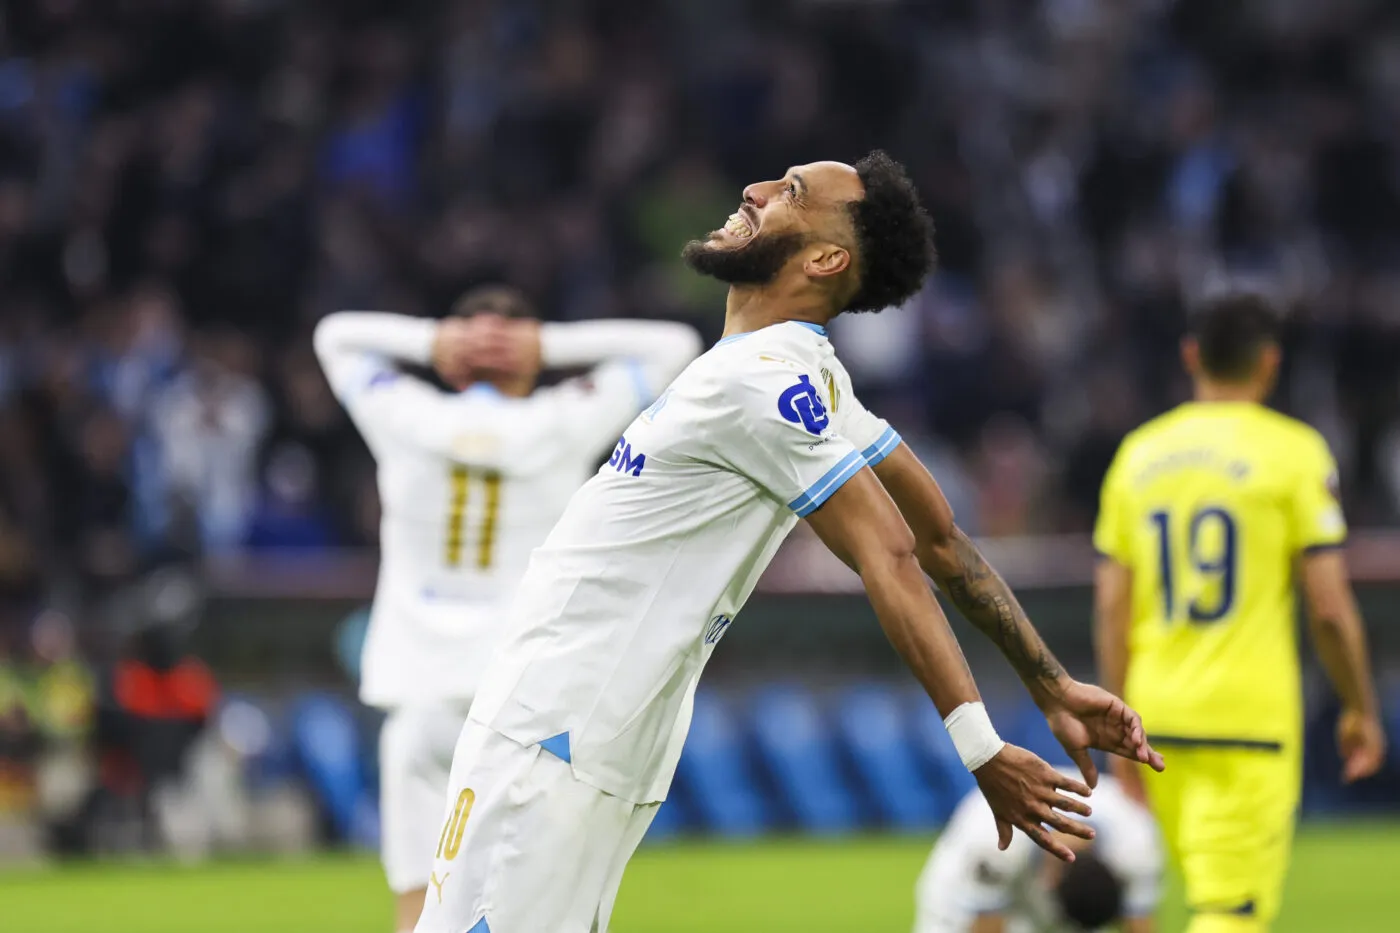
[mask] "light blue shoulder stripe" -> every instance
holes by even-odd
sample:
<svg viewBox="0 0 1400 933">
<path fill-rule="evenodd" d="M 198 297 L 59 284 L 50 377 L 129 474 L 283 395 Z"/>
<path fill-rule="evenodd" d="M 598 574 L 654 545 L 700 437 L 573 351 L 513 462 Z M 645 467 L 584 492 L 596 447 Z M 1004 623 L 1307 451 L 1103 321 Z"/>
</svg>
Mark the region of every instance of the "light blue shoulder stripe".
<svg viewBox="0 0 1400 933">
<path fill-rule="evenodd" d="M 482 917 L 467 933 L 492 933 L 486 918 Z"/>
<path fill-rule="evenodd" d="M 800 517 L 804 517 L 819 507 L 846 482 L 868 464 L 865 459 L 858 451 L 851 451 L 806 490 L 789 504 L 789 508 Z"/>
<path fill-rule="evenodd" d="M 827 332 L 824 326 L 810 322 L 802 321 L 793 321 L 791 322 L 808 329 L 821 336 L 826 336 Z"/>
<path fill-rule="evenodd" d="M 868 464 L 873 467 L 883 461 L 903 440 L 893 427 L 887 427 L 876 442 L 866 448 L 862 451 L 862 455 Z"/>
</svg>

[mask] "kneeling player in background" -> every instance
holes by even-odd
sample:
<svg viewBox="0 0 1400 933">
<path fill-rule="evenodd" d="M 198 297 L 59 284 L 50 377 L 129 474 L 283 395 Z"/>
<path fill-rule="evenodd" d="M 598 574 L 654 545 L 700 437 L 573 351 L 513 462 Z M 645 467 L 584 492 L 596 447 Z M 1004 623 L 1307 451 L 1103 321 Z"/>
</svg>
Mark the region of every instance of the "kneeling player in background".
<svg viewBox="0 0 1400 933">
<path fill-rule="evenodd" d="M 1124 793 L 1121 783 L 1105 777 L 1093 793 L 1093 816 L 1085 820 L 1098 834 L 1092 843 L 1064 835 L 1064 842 L 1076 851 L 1076 861 L 1068 864 L 1041 857 L 1039 849 L 1027 838 L 1017 834 L 1006 851 L 1000 851 L 987 804 L 980 791 L 971 791 L 960 803 L 929 858 L 917 884 L 915 933 L 1050 933 L 1054 931 L 1090 931 L 1117 927 L 1123 933 L 1154 933 L 1152 916 L 1158 903 L 1163 859 L 1157 828 L 1147 810 Z"/>
<path fill-rule="evenodd" d="M 382 313 L 335 313 L 323 319 L 315 333 L 315 346 L 328 379 L 376 458 L 382 512 L 380 573 L 363 653 L 361 701 L 388 712 L 380 737 L 382 856 L 389 885 L 396 895 L 397 930 L 412 929 L 428 888 L 442 883 L 431 876 L 453 751 L 487 659 L 532 550 L 544 540 L 571 497 L 631 420 L 699 353 L 699 337 L 691 328 L 677 323 L 628 320 L 540 324 L 521 293 L 494 285 L 467 293 L 444 322 Z M 539 391 L 534 387 L 540 368 L 589 368 L 587 375 Z M 430 367 L 457 391 L 444 392 L 401 370 L 405 366 Z"/>
<path fill-rule="evenodd" d="M 1105 480 L 1094 544 L 1103 557 L 1096 571 L 1096 639 L 1103 682 L 1139 710 L 1154 743 L 1175 749 L 1171 772 L 1147 779 L 1134 767 L 1116 769 L 1131 793 L 1147 796 L 1184 877 L 1193 933 L 1263 933 L 1278 912 L 1300 795 L 1303 705 L 1295 625 L 1294 581 L 1302 583 L 1316 650 L 1344 706 L 1336 735 L 1347 781 L 1369 777 L 1383 764 L 1385 748 L 1362 622 L 1351 591 L 1342 550 L 1347 530 L 1338 500 L 1335 463 L 1325 441 L 1313 428 L 1265 408 L 1281 362 L 1278 316 L 1261 297 L 1236 293 L 1211 300 L 1193 314 L 1182 354 L 1193 381 L 1195 398 L 1138 429 L 1125 440 Z"/>
</svg>

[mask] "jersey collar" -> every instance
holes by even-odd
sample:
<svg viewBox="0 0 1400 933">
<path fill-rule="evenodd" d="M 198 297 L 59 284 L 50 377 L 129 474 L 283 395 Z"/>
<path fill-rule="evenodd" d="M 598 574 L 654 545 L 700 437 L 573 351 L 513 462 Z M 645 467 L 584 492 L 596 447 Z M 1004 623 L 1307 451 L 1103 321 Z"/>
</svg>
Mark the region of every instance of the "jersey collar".
<svg viewBox="0 0 1400 933">
<path fill-rule="evenodd" d="M 789 323 L 798 325 L 811 331 L 822 337 L 827 337 L 827 332 L 825 327 L 811 322 L 803 321 L 786 321 L 779 324 L 769 325 L 770 326 L 780 326 L 780 324 Z M 720 346 L 740 339 L 749 336 L 754 332 L 741 332 L 721 339 L 715 346 Z"/>
</svg>

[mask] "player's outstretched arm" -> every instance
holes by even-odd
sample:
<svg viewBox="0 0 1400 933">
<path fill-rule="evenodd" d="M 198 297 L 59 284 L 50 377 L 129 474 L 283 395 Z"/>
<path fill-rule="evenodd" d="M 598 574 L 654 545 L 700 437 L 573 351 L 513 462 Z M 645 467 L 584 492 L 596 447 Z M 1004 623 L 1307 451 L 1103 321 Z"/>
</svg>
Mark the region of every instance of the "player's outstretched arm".
<svg viewBox="0 0 1400 933">
<path fill-rule="evenodd" d="M 1089 814 L 1088 806 L 1059 793 L 1063 789 L 1087 797 L 1089 788 L 1062 775 L 1029 751 L 1001 742 L 986 716 L 978 690 L 958 644 L 915 556 L 915 538 L 893 503 L 869 469 L 861 469 L 806 518 L 825 545 L 859 574 L 884 632 L 938 707 L 965 765 L 973 773 L 996 818 L 1001 849 L 1010 844 L 1013 825 L 1060 859 L 1073 860 L 1073 853 L 1045 827 L 1083 838 L 1092 838 L 1092 830 L 1064 814 Z"/>
<path fill-rule="evenodd" d="M 1050 726 L 1092 787 L 1097 781 L 1097 771 L 1086 750 L 1096 748 L 1146 763 L 1161 771 L 1162 759 L 1148 744 L 1139 716 L 1114 695 L 1095 686 L 1079 683 L 1069 676 L 1036 631 L 1007 584 L 986 561 L 969 537 L 955 525 L 952 510 L 932 476 L 905 445 L 901 444 L 873 469 L 915 535 L 918 562 L 968 620 L 992 640 L 1012 665 L 1047 718 Z"/>
<path fill-rule="evenodd" d="M 1348 783 L 1374 775 L 1384 763 L 1386 748 L 1385 732 L 1380 719 L 1365 630 L 1349 580 L 1344 555 L 1339 549 L 1327 549 L 1304 555 L 1301 562 L 1301 577 L 1313 643 L 1329 679 L 1342 700 L 1343 710 L 1337 729 L 1338 748 L 1343 760 L 1343 776 Z"/>
</svg>

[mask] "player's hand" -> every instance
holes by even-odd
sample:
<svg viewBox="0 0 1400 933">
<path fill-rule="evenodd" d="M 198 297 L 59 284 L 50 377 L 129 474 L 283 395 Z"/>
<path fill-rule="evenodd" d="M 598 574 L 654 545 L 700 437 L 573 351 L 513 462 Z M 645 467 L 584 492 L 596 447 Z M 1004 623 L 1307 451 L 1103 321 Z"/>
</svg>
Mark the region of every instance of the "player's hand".
<svg viewBox="0 0 1400 933">
<path fill-rule="evenodd" d="M 1378 716 L 1360 711 L 1344 709 L 1339 717 L 1336 732 L 1338 750 L 1343 762 L 1343 781 L 1348 784 L 1371 777 L 1378 772 L 1384 763 L 1387 744 L 1383 725 Z"/>
<path fill-rule="evenodd" d="M 1159 772 L 1165 769 L 1163 758 L 1149 744 L 1139 716 L 1119 698 L 1097 686 L 1073 681 L 1044 710 L 1051 729 L 1091 787 L 1097 786 L 1098 771 L 1087 751 L 1097 749 L 1143 763 Z"/>
<path fill-rule="evenodd" d="M 1087 797 L 1091 792 L 1089 787 L 1061 773 L 1029 751 L 1007 743 L 997 755 L 972 774 L 996 819 L 999 849 L 1006 850 L 1012 841 L 1013 827 L 1021 830 L 1039 846 L 1066 862 L 1074 861 L 1074 853 L 1066 844 L 1055 836 L 1055 832 L 1084 839 L 1093 839 L 1094 833 L 1090 827 L 1065 815 L 1069 812 L 1089 817 L 1091 809 L 1084 801 L 1065 796 L 1061 790 Z"/>
<path fill-rule="evenodd" d="M 470 362 L 475 368 L 499 375 L 512 376 L 533 376 L 541 369 L 540 322 L 528 319 L 510 319 L 495 315 L 482 314 L 467 320 L 471 342 Z"/>
<path fill-rule="evenodd" d="M 474 379 L 473 354 L 474 336 L 469 320 L 458 318 L 448 318 L 438 324 L 431 350 L 431 363 L 434 370 L 449 385 L 459 390 L 467 387 Z"/>
</svg>

